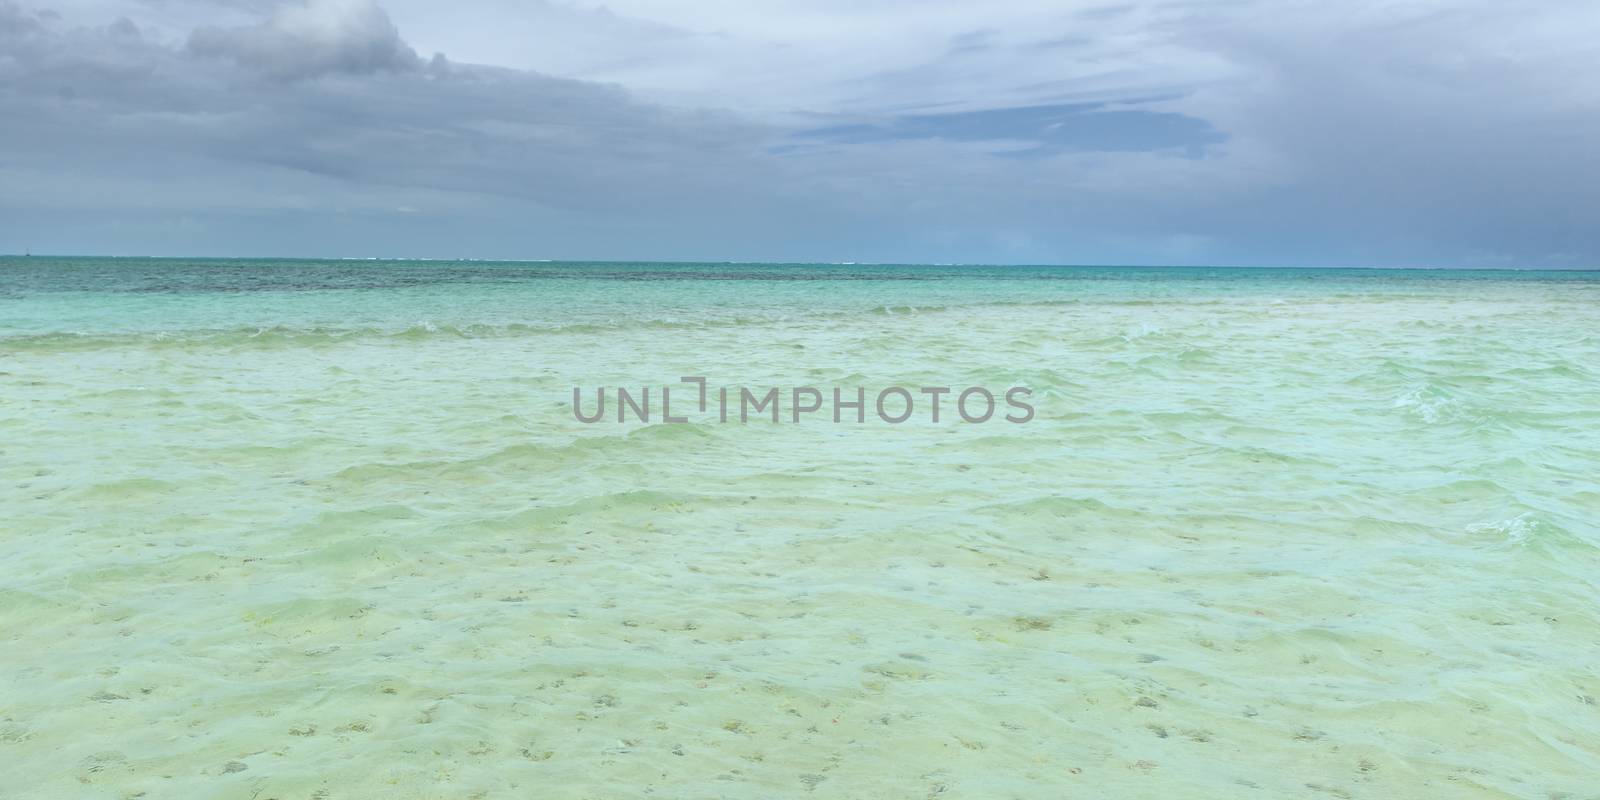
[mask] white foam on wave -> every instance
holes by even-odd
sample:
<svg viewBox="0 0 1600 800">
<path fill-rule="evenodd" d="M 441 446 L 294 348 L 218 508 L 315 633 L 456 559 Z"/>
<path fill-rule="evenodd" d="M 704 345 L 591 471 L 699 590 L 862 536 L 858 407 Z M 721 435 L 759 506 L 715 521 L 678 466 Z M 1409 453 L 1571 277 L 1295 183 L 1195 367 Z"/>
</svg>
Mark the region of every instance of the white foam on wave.
<svg viewBox="0 0 1600 800">
<path fill-rule="evenodd" d="M 1149 336 L 1162 334 L 1163 330 L 1161 326 L 1146 322 L 1143 322 L 1129 330 L 1121 336 L 1122 340 L 1129 342 Z"/>
<path fill-rule="evenodd" d="M 1514 544 L 1526 544 L 1539 529 L 1541 524 L 1537 517 L 1529 511 L 1515 517 L 1501 521 L 1469 525 L 1466 529 L 1470 534 L 1495 534 Z"/>
<path fill-rule="evenodd" d="M 1393 407 L 1413 414 L 1429 425 L 1461 419 L 1466 413 L 1466 408 L 1461 402 L 1451 397 L 1443 391 L 1431 385 L 1423 384 L 1412 388 L 1394 400 Z"/>
</svg>

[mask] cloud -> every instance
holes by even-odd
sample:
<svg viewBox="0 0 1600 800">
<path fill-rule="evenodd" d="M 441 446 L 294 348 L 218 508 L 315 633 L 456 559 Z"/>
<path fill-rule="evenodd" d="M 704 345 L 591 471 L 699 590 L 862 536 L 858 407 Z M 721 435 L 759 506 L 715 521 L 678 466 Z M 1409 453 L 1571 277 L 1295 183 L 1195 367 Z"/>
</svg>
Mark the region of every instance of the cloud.
<svg viewBox="0 0 1600 800">
<path fill-rule="evenodd" d="M 671 108 L 638 100 L 618 87 L 438 59 L 401 68 L 373 69 L 371 60 L 328 57 L 350 39 L 348 23 L 332 16 L 314 28 L 334 45 L 311 61 L 261 57 L 219 58 L 208 51 L 126 35 L 121 24 L 89 28 L 47 22 L 11 13 L 8 57 L 0 59 L 0 252 L 12 241 L 39 251 L 246 252 L 418 255 L 582 255 L 602 246 L 636 257 L 682 247 L 736 218 L 750 255 L 763 231 L 798 215 L 773 160 L 761 153 L 772 132 L 763 125 L 721 112 Z M 262 74 L 318 80 L 260 80 Z"/>
<path fill-rule="evenodd" d="M 280 7 L 262 24 L 235 28 L 203 27 L 195 30 L 189 38 L 188 49 L 197 55 L 229 59 L 279 78 L 304 78 L 333 73 L 364 74 L 387 71 L 396 72 L 416 69 L 421 63 L 415 51 L 404 41 L 386 13 L 373 0 L 310 0 L 305 4 Z"/>
<path fill-rule="evenodd" d="M 1180 149 L 1187 155 L 1198 157 L 1207 145 L 1219 143 L 1226 138 L 1203 120 L 1175 113 L 1116 108 L 1103 103 L 1015 107 L 939 114 L 901 115 L 882 122 L 825 127 L 799 132 L 798 138 L 847 143 L 888 142 L 921 139 L 973 142 L 1014 143 L 1000 152 L 1013 157 L 1039 157 L 1065 151 L 1134 151 Z"/>
<path fill-rule="evenodd" d="M 1579 31 L 1600 22 L 1600 7 L 1564 0 L 1517 12 L 1486 0 L 1275 4 L 1269 15 L 1253 0 L 1095 4 L 998 0 L 993 4 L 869 0 L 838 7 L 784 0 L 739 4 L 616 1 L 610 14 L 590 6 L 479 0 L 445 7 L 420 1 L 292 3 L 177 0 L 63 0 L 48 11 L 0 1 L 0 250 L 269 254 L 1163 263 L 1600 264 L 1600 232 L 1584 216 L 1600 204 L 1600 173 L 1588 143 L 1600 137 L 1600 100 L 1588 80 L 1600 59 Z M 475 54 L 509 54 L 520 48 L 606 82 L 474 62 Z M 451 58 L 424 59 L 439 14 L 453 15 Z M 503 16 L 475 51 L 471 10 L 488 8 Z"/>
<path fill-rule="evenodd" d="M 41 23 L 34 13 L 29 12 L 9 2 L 0 2 L 0 38 L 19 38 L 37 33 L 41 28 Z"/>
</svg>

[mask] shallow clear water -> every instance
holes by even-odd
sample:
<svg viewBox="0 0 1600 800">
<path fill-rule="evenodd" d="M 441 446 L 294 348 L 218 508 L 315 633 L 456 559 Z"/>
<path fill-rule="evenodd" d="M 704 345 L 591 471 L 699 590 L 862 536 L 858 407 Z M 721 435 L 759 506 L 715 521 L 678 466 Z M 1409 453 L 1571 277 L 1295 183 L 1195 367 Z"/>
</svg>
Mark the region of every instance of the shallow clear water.
<svg viewBox="0 0 1600 800">
<path fill-rule="evenodd" d="M 0 259 L 0 786 L 19 797 L 765 797 L 1595 797 L 1600 755 L 1600 273 L 31 259 Z M 572 387 L 662 386 L 686 374 L 728 387 L 1030 386 L 1033 422 L 833 424 L 825 412 L 797 423 L 576 423 Z"/>
</svg>

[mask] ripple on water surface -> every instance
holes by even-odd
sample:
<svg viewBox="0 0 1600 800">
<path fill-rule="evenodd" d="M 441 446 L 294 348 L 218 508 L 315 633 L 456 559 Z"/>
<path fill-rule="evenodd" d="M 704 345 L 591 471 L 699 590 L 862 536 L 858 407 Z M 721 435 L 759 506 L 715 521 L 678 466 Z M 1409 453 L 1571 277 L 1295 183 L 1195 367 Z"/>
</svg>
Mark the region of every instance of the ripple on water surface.
<svg viewBox="0 0 1600 800">
<path fill-rule="evenodd" d="M 0 269 L 0 548 L 0 771 L 18 797 L 611 797 L 624 785 L 668 796 L 778 796 L 1589 797 L 1600 769 L 1598 434 L 1593 376 L 1600 373 L 1600 283 L 1570 276 L 1115 272 L 832 268 L 796 280 L 776 267 L 438 265 L 390 275 L 383 265 L 168 263 L 136 268 L 91 261 Z M 574 422 L 570 389 L 674 384 L 687 374 L 724 386 L 1030 386 L 1039 414 L 1032 423 L 833 423 L 825 411 L 801 423 L 717 424 L 714 410 L 685 425 Z"/>
</svg>

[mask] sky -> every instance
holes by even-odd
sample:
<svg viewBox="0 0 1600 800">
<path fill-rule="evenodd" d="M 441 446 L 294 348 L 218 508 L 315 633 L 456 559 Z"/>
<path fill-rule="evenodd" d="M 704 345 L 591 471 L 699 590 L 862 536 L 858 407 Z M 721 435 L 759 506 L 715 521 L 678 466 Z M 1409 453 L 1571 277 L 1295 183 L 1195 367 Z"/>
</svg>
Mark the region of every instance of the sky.
<svg viewBox="0 0 1600 800">
<path fill-rule="evenodd" d="M 0 0 L 0 253 L 637 260 L 1600 268 L 1600 4 L 1590 0 L 1178 0 L 1167 2 L 1044 0 L 411 0 Z"/>
</svg>

